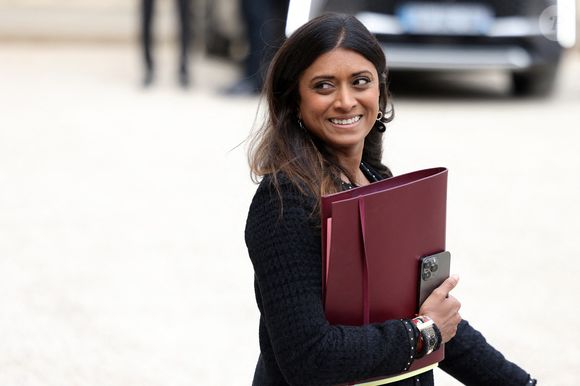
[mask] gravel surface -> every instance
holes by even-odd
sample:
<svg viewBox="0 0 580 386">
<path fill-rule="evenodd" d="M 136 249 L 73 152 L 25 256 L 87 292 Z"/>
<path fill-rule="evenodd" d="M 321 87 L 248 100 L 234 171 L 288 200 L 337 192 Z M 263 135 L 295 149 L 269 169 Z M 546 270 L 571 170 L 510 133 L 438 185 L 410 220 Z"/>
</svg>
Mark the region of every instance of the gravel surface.
<svg viewBox="0 0 580 386">
<path fill-rule="evenodd" d="M 226 99 L 215 91 L 237 78 L 231 65 L 197 56 L 192 63 L 193 87 L 186 91 L 178 89 L 174 75 L 176 50 L 171 47 L 160 48 L 159 78 L 153 89 L 141 90 L 137 49 L 129 45 L 42 45 L 0 44 L 0 328 L 0 385 L 23 386 L 249 385 L 257 356 L 257 312 L 253 296 L 253 274 L 243 240 L 244 219 L 255 187 L 249 179 L 243 146 L 236 147 L 245 139 L 257 116 L 258 98 Z M 446 79 L 394 91 L 398 117 L 388 130 L 385 160 L 397 174 L 426 167 L 449 167 L 448 246 L 453 255 L 452 270 L 462 277 L 455 294 L 463 303 L 462 315 L 486 334 L 489 341 L 547 385 L 580 385 L 580 331 L 577 327 L 580 262 L 578 249 L 580 172 L 580 110 L 579 57 L 568 57 L 554 97 L 544 100 L 513 100 L 505 96 L 506 81 L 500 74 L 473 76 L 461 83 Z M 437 371 L 438 385 L 457 385 L 456 381 Z"/>
</svg>

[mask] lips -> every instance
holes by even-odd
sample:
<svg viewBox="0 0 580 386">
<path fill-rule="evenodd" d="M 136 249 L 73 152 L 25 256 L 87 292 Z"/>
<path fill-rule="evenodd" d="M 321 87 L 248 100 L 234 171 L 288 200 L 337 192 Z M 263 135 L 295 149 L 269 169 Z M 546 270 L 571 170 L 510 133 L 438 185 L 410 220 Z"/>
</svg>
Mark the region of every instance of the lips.
<svg viewBox="0 0 580 386">
<path fill-rule="evenodd" d="M 362 117 L 362 115 L 356 115 L 356 116 L 349 118 L 340 119 L 336 118 L 330 118 L 329 121 L 334 124 L 337 125 L 351 125 L 359 121 Z"/>
</svg>

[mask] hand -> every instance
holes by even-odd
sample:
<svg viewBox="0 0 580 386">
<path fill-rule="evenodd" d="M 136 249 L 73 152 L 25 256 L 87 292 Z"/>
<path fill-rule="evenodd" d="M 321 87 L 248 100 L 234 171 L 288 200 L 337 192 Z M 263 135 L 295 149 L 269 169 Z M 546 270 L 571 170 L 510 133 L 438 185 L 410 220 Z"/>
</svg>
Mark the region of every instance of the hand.
<svg viewBox="0 0 580 386">
<path fill-rule="evenodd" d="M 457 329 L 459 323 L 462 319 L 459 312 L 461 305 L 457 299 L 449 295 L 450 291 L 455 288 L 459 280 L 458 275 L 453 275 L 447 279 L 437 288 L 433 292 L 420 307 L 419 315 L 425 315 L 431 318 L 439 329 L 444 343 L 446 343 L 455 336 Z"/>
</svg>

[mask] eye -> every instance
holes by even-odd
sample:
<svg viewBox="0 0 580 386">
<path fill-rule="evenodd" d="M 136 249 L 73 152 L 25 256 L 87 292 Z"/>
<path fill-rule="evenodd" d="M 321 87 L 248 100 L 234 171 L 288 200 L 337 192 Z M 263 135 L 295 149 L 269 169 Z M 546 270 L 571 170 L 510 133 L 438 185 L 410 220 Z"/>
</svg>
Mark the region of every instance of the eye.
<svg viewBox="0 0 580 386">
<path fill-rule="evenodd" d="M 358 77 L 353 81 L 353 85 L 356 86 L 365 86 L 371 83 L 371 79 L 367 77 Z"/>
<path fill-rule="evenodd" d="M 314 89 L 319 90 L 327 90 L 332 88 L 333 86 L 334 85 L 330 82 L 326 81 L 321 81 L 323 82 L 319 82 L 314 85 Z"/>
</svg>

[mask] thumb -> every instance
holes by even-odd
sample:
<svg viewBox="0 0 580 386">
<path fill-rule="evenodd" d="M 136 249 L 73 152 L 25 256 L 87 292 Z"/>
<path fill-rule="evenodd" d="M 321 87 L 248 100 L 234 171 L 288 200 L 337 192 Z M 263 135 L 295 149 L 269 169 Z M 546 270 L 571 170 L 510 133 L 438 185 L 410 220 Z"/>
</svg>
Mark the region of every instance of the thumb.
<svg viewBox="0 0 580 386">
<path fill-rule="evenodd" d="M 447 297 L 449 293 L 452 290 L 457 286 L 459 280 L 459 276 L 457 275 L 452 275 L 444 281 L 436 290 L 442 297 Z"/>
</svg>

